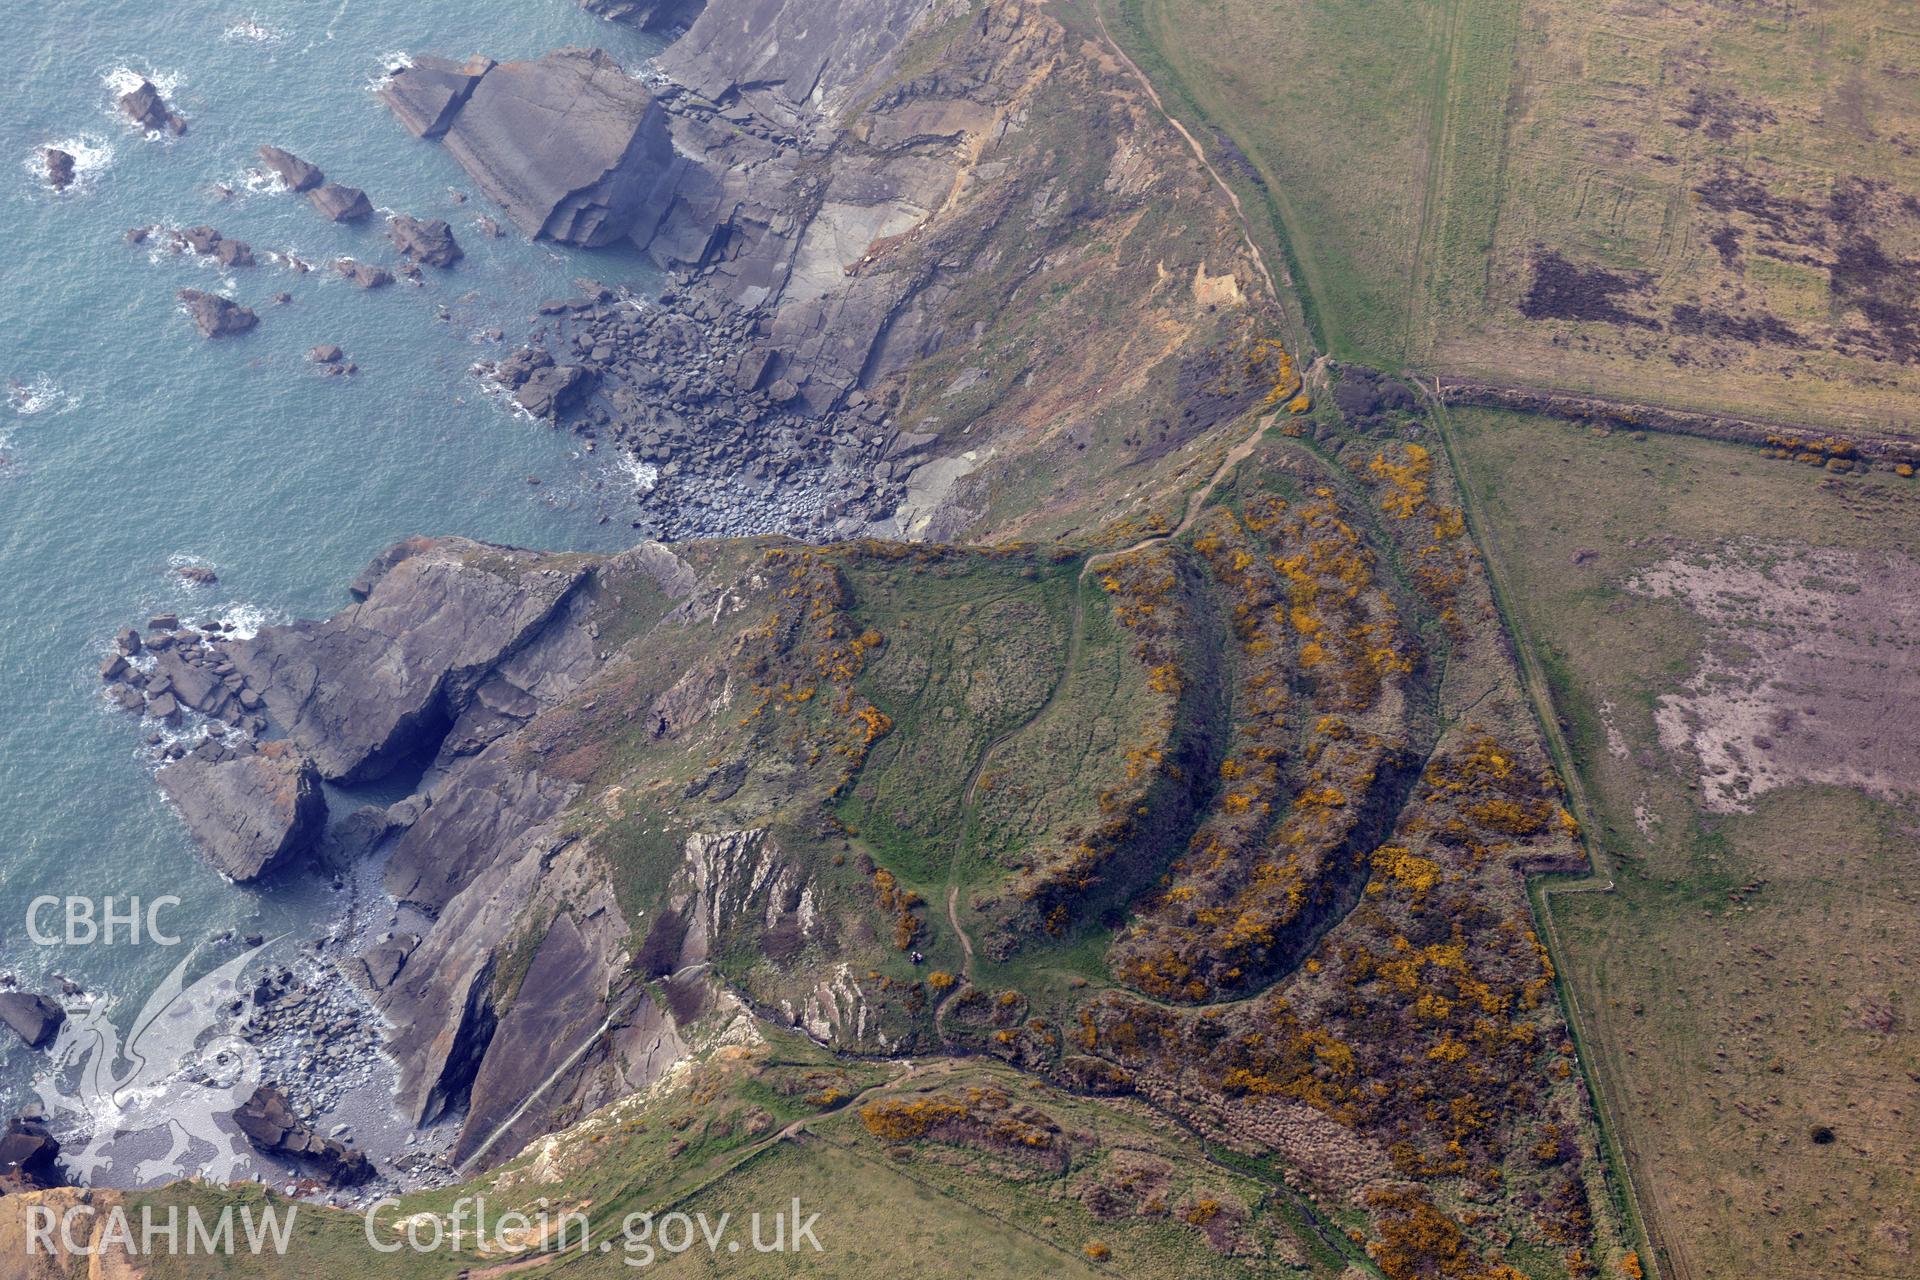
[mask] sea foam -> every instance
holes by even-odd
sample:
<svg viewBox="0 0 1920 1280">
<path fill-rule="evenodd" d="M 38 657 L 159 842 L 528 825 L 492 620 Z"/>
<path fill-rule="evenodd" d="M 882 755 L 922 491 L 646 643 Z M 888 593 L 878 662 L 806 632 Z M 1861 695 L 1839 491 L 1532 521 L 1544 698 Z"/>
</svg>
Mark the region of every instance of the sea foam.
<svg viewBox="0 0 1920 1280">
<path fill-rule="evenodd" d="M 151 71 L 142 72 L 127 64 L 118 64 L 101 73 L 101 81 L 108 91 L 107 114 L 129 128 L 140 129 L 120 107 L 119 102 L 124 95 L 138 88 L 143 79 L 150 82 L 167 103 L 175 104 L 177 91 L 184 82 L 180 73 Z M 173 135 L 145 130 L 140 130 L 146 137 L 171 143 L 176 140 Z"/>
<path fill-rule="evenodd" d="M 65 389 L 47 375 L 41 374 L 26 382 L 15 379 L 8 379 L 6 393 L 7 408 L 17 417 L 29 417 L 45 414 L 59 415 L 68 411 L 80 404 L 80 396 Z"/>
<path fill-rule="evenodd" d="M 376 93 L 386 88 L 392 81 L 396 73 L 411 67 L 414 63 L 411 55 L 402 49 L 381 54 L 378 60 L 379 69 L 367 82 L 366 86 L 369 91 Z"/>
<path fill-rule="evenodd" d="M 654 464 L 642 461 L 630 452 L 620 449 L 613 459 L 615 468 L 630 481 L 633 488 L 639 494 L 650 493 L 658 484 L 659 470 Z"/>
<path fill-rule="evenodd" d="M 221 34 L 222 42 L 230 44 L 245 44 L 257 46 L 273 46 L 283 43 L 287 37 L 285 32 L 262 22 L 255 16 L 230 24 Z"/>
<path fill-rule="evenodd" d="M 271 611 L 252 603 L 231 602 L 195 620 L 197 624 L 209 620 L 218 620 L 222 625 L 224 636 L 235 639 L 251 639 L 266 625 L 283 625 L 292 619 L 282 611 Z"/>
<path fill-rule="evenodd" d="M 66 190 L 55 194 L 70 197 L 91 189 L 114 160 L 114 149 L 102 136 L 92 133 L 82 133 L 75 136 L 32 147 L 23 162 L 23 167 L 32 179 L 43 185 L 48 185 L 46 151 L 50 148 L 65 152 L 74 157 L 74 178 Z"/>
</svg>

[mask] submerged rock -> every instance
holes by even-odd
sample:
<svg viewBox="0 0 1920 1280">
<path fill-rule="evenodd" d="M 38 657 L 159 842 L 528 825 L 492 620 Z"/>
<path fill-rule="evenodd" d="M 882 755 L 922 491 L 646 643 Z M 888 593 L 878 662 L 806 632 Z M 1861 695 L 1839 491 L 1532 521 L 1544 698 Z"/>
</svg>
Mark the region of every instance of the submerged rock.
<svg viewBox="0 0 1920 1280">
<path fill-rule="evenodd" d="M 416 262 L 431 266 L 448 267 L 464 256 L 445 219 L 424 221 L 405 215 L 397 215 L 389 219 L 389 237 L 402 254 Z"/>
<path fill-rule="evenodd" d="M 322 215 L 335 222 L 356 221 L 372 215 L 373 207 L 362 190 L 334 182 L 328 182 L 308 193 L 309 201 Z"/>
<path fill-rule="evenodd" d="M 267 1154 L 294 1158 L 307 1163 L 321 1179 L 338 1186 L 360 1185 L 373 1177 L 375 1171 L 367 1155 L 334 1139 L 323 1137 L 295 1115 L 280 1090 L 271 1084 L 258 1087 L 250 1098 L 232 1113 L 236 1124 L 256 1148 Z"/>
<path fill-rule="evenodd" d="M 53 1039 L 66 1018 L 65 1011 L 57 1003 L 42 995 L 17 991 L 0 992 L 0 1020 L 15 1032 L 29 1047 L 40 1048 Z"/>
<path fill-rule="evenodd" d="M 177 297 L 185 306 L 190 317 L 203 335 L 209 338 L 239 334 L 254 328 L 259 319 L 251 309 L 219 295 L 189 288 L 178 291 Z"/>
<path fill-rule="evenodd" d="M 305 192 L 321 186 L 325 181 L 325 175 L 318 167 L 283 149 L 269 145 L 263 145 L 258 150 L 259 157 L 266 166 L 283 180 L 293 192 Z"/>
<path fill-rule="evenodd" d="M 187 121 L 169 106 L 152 83 L 144 78 L 136 88 L 121 96 L 119 106 L 133 121 L 152 133 L 168 133 L 176 136 L 186 133 Z"/>
<path fill-rule="evenodd" d="M 314 762 L 285 741 L 273 741 L 251 753 L 217 761 L 191 756 L 163 768 L 157 776 L 163 790 L 178 808 L 191 833 L 218 868 L 237 881 L 254 880 L 312 849 L 325 830 L 326 804 Z"/>
<path fill-rule="evenodd" d="M 57 148 L 49 147 L 44 150 L 44 158 L 49 185 L 56 191 L 63 191 L 69 187 L 75 179 L 76 167 L 76 159 L 72 154 Z"/>
</svg>

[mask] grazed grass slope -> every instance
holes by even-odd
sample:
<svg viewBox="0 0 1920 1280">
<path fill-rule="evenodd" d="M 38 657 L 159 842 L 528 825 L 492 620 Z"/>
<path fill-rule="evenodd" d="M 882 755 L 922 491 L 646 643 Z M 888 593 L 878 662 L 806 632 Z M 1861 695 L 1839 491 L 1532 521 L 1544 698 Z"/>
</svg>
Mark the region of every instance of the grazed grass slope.
<svg viewBox="0 0 1920 1280">
<path fill-rule="evenodd" d="M 1909 68 L 1919 38 L 1905 6 L 1885 0 L 1849 0 L 1818 6 L 1697 0 L 1650 9 L 1631 0 L 1391 0 L 1359 6 L 1322 0 L 1109 0 L 1116 31 L 1220 149 L 1289 249 L 1329 354 L 1496 382 L 1553 387 L 1678 407 L 1912 432 L 1920 368 L 1911 262 L 1920 242 L 1920 166 L 1908 125 L 1919 102 Z"/>
</svg>

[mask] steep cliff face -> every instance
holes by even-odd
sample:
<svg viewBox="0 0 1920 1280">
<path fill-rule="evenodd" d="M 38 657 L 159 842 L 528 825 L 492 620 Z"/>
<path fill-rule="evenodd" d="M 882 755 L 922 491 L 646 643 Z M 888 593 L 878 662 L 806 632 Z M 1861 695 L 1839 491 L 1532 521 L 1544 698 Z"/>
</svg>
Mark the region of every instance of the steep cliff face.
<svg viewBox="0 0 1920 1280">
<path fill-rule="evenodd" d="M 418 545 L 385 569 L 365 602 L 326 622 L 264 628 L 254 638 L 227 646 L 226 653 L 242 680 L 263 698 L 267 712 L 330 781 L 359 782 L 383 776 L 401 763 L 437 746 L 454 719 L 468 712 L 496 667 L 539 633 L 583 577 L 531 553 L 488 548 L 456 539 Z"/>
</svg>

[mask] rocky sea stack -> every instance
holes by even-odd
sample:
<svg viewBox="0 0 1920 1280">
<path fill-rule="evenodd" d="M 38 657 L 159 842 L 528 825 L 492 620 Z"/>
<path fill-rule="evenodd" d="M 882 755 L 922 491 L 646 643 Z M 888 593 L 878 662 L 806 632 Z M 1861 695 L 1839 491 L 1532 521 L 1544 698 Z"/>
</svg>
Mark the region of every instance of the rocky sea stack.
<svg viewBox="0 0 1920 1280">
<path fill-rule="evenodd" d="M 448 267 L 464 256 L 445 219 L 421 220 L 402 214 L 389 218 L 389 238 L 402 254 L 416 263 L 443 268 Z"/>
<path fill-rule="evenodd" d="M 185 118 L 172 109 L 152 83 L 144 78 L 134 89 L 122 95 L 119 101 L 120 108 L 135 123 L 151 133 L 157 134 L 182 135 L 188 130 Z"/>
<path fill-rule="evenodd" d="M 266 166 L 286 183 L 289 189 L 297 193 L 309 191 L 322 185 L 325 181 L 325 175 L 318 167 L 283 149 L 270 145 L 262 145 L 258 150 L 259 157 Z"/>
<path fill-rule="evenodd" d="M 310 204 L 323 216 L 333 222 L 351 222 L 365 218 L 373 214 L 373 206 L 362 190 L 334 182 L 327 182 L 308 192 Z"/>
<path fill-rule="evenodd" d="M 48 997 L 26 992 L 8 991 L 0 993 L 0 1020 L 16 1033 L 25 1044 L 33 1048 L 43 1047 L 52 1040 L 65 1020 L 65 1011 Z"/>
<path fill-rule="evenodd" d="M 64 191 L 74 182 L 76 174 L 76 158 L 71 154 L 58 148 L 49 147 L 44 150 L 43 156 L 48 184 L 56 191 Z"/>
<path fill-rule="evenodd" d="M 253 749 L 198 751 L 163 768 L 158 775 L 162 789 L 178 808 L 189 830 L 217 867 L 236 881 L 255 880 L 309 853 L 325 830 L 327 809 L 315 764 L 284 741 L 272 741 Z"/>
<path fill-rule="evenodd" d="M 241 334 L 254 328 L 258 322 L 257 314 L 249 308 L 223 296 L 191 288 L 179 290 L 177 297 L 203 336 L 211 338 Z"/>
</svg>

